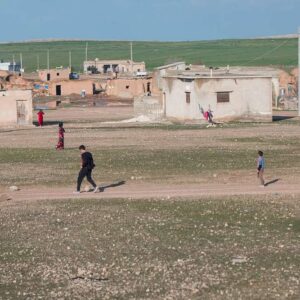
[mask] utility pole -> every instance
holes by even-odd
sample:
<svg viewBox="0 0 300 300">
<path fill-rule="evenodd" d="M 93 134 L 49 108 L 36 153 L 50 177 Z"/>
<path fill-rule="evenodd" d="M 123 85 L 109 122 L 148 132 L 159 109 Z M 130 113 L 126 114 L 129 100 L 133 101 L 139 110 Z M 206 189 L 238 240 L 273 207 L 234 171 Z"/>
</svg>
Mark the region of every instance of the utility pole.
<svg viewBox="0 0 300 300">
<path fill-rule="evenodd" d="M 23 57 L 21 52 L 20 55 L 20 65 L 21 71 L 22 73 L 23 65 Z"/>
<path fill-rule="evenodd" d="M 69 66 L 71 72 L 72 70 L 72 53 L 73 52 L 69 51 Z"/>
<path fill-rule="evenodd" d="M 131 71 L 133 74 L 133 44 L 131 41 L 130 46 L 130 50 L 131 64 Z"/>
<path fill-rule="evenodd" d="M 300 116 L 300 26 L 298 29 L 298 116 Z"/>
<path fill-rule="evenodd" d="M 13 73 L 15 73 L 15 55 L 13 53 Z"/>
<path fill-rule="evenodd" d="M 37 70 L 41 69 L 40 68 L 40 58 L 38 53 L 37 55 Z"/>
<path fill-rule="evenodd" d="M 50 57 L 49 48 L 47 51 L 47 68 L 49 72 L 50 69 Z"/>
<path fill-rule="evenodd" d="M 85 60 L 87 64 L 88 58 L 88 42 L 86 42 L 85 56 Z M 85 71 L 87 75 L 87 68 Z"/>
</svg>

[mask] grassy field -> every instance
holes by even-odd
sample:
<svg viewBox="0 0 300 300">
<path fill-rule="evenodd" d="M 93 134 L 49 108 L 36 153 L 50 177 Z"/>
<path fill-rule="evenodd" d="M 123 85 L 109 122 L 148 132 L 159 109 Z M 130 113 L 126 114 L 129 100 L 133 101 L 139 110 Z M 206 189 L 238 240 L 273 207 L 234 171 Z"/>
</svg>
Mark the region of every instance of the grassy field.
<svg viewBox="0 0 300 300">
<path fill-rule="evenodd" d="M 161 125 L 157 127 L 114 127 L 110 128 L 90 127 L 85 122 L 73 128 L 71 124 L 66 124 L 66 149 L 60 153 L 54 150 L 56 131 L 56 127 L 46 127 L 41 130 L 37 128 L 24 131 L 1 132 L 0 139 L 2 143 L 0 154 L 0 177 L 2 185 L 41 185 L 50 186 L 54 185 L 67 186 L 74 184 L 79 168 L 79 157 L 78 146 L 83 139 L 88 145 L 92 145 L 92 150 L 96 164 L 94 175 L 100 182 L 120 180 L 130 181 L 132 177 L 139 178 L 144 181 L 197 182 L 198 178 L 212 178 L 213 174 L 218 174 L 218 178 L 233 173 L 250 176 L 255 169 L 255 161 L 258 149 L 264 149 L 269 172 L 284 175 L 299 173 L 300 159 L 298 152 L 300 141 L 297 135 L 284 135 L 278 131 L 278 124 L 261 125 L 257 124 L 245 124 L 238 128 L 236 124 L 228 125 L 224 128 L 214 129 L 201 128 L 193 126 L 168 126 Z M 297 130 L 297 120 L 289 123 L 279 123 L 283 131 Z M 5 146 L 6 141 L 12 141 L 9 147 Z M 53 141 L 49 145 L 49 136 Z M 250 134 L 255 130 L 256 134 Z"/>
<path fill-rule="evenodd" d="M 261 196 L 253 198 L 247 196 L 218 199 L 199 199 L 163 201 L 159 200 L 138 201 L 118 200 L 71 200 L 20 204 L 16 206 L 2 206 L 0 217 L 1 230 L 0 243 L 0 299 L 25 299 L 231 299 L 299 299 L 299 279 L 300 275 L 299 244 L 300 225 L 299 218 L 299 202 L 295 202 L 294 198 L 268 197 Z"/>
<path fill-rule="evenodd" d="M 99 120 L 86 122 L 90 114 L 83 111 L 75 124 L 70 110 L 69 120 L 66 124 L 66 150 L 57 153 L 54 148 L 57 138 L 57 126 L 46 126 L 42 128 L 0 129 L 0 193 L 6 194 L 10 185 L 18 185 L 22 191 L 13 193 L 10 201 L 0 195 L 0 299 L 10 300 L 29 299 L 143 299 L 153 300 L 210 299 L 216 300 L 247 299 L 299 299 L 300 262 L 299 258 L 300 238 L 300 213 L 299 190 L 280 192 L 280 186 L 298 186 L 300 175 L 300 142 L 299 121 L 293 119 L 280 122 L 257 124 L 230 124 L 223 127 L 209 128 L 198 126 L 164 126 L 100 125 Z M 95 178 L 99 183 L 110 183 L 116 180 L 127 181 L 123 186 L 114 188 L 120 195 L 111 197 L 110 190 L 91 196 L 72 195 L 80 162 L 78 146 L 83 143 L 89 146 L 96 161 Z M 198 194 L 182 197 L 178 193 L 179 189 L 189 188 L 189 184 L 205 190 L 205 185 L 210 185 L 212 191 L 237 186 L 242 189 L 238 195 L 222 194 Z M 267 182 L 273 180 L 273 185 L 260 190 L 255 173 L 255 161 L 258 148 L 264 150 L 267 164 L 266 175 Z M 132 198 L 129 192 L 135 188 L 152 186 L 158 190 L 171 184 L 176 187 L 176 196 L 153 196 L 153 190 L 146 190 L 146 195 Z M 47 112 L 47 119 L 56 120 L 60 115 L 59 111 Z M 249 186 L 259 193 L 245 195 L 243 189 Z M 55 194 L 50 201 L 44 190 Z M 67 195 L 58 194 L 61 187 L 65 188 Z M 18 198 L 24 192 L 26 199 Z M 46 197 L 40 200 L 38 192 Z M 106 120 L 106 112 L 101 115 Z"/>
<path fill-rule="evenodd" d="M 134 59 L 137 61 L 145 61 L 149 70 L 164 64 L 180 60 L 186 61 L 187 63 L 204 64 L 211 66 L 241 65 L 258 66 L 276 66 L 288 68 L 297 65 L 297 39 L 260 39 L 258 40 L 230 40 L 208 41 L 182 42 L 134 42 Z M 37 56 L 39 56 L 39 69 L 46 68 L 47 48 L 50 52 L 50 63 L 52 67 L 69 65 L 69 51 L 72 51 L 72 59 L 74 70 L 78 71 L 82 71 L 82 65 L 85 58 L 85 41 L 60 41 L 56 42 L 17 43 L 7 44 L 0 44 L 0 59 L 7 60 L 12 60 L 14 54 L 17 61 L 21 52 L 23 55 L 24 66 L 27 72 L 35 71 L 38 67 Z M 129 42 L 88 41 L 88 58 L 93 59 L 97 58 L 102 59 L 128 59 L 130 56 L 130 51 Z"/>
</svg>

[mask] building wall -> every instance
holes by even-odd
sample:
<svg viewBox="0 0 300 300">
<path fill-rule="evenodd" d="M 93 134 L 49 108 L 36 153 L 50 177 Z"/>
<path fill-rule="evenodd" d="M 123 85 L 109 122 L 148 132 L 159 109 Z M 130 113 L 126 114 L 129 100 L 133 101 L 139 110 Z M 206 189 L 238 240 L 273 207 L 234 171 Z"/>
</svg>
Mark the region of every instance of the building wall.
<svg viewBox="0 0 300 300">
<path fill-rule="evenodd" d="M 164 86 L 164 95 L 166 106 L 166 117 L 175 118 L 179 120 L 199 120 L 204 119 L 200 112 L 199 105 L 205 110 L 211 109 L 215 118 L 220 120 L 243 119 L 263 120 L 272 121 L 272 85 L 271 78 L 253 78 L 219 79 L 215 78 L 205 79 L 196 79 L 190 82 L 186 82 L 176 78 L 165 78 L 163 82 Z M 230 90 L 230 103 L 217 103 L 217 92 L 225 92 Z M 186 91 L 190 91 L 190 103 L 186 103 Z"/>
<path fill-rule="evenodd" d="M 0 91 L 0 126 L 14 125 L 18 125 L 17 108 L 17 101 L 21 100 L 24 105 L 25 118 L 21 125 L 32 125 L 32 90 L 10 90 L 8 91 Z"/>
<path fill-rule="evenodd" d="M 60 85 L 61 87 L 61 95 L 63 96 L 67 96 L 73 94 L 81 94 L 82 90 L 85 90 L 87 95 L 92 95 L 93 93 L 93 81 L 91 80 L 63 80 L 61 81 L 53 81 L 49 83 L 49 95 L 52 96 L 56 96 L 56 87 Z"/>
<path fill-rule="evenodd" d="M 133 98 L 147 93 L 147 84 L 150 83 L 150 89 L 152 94 L 153 92 L 153 82 L 152 78 L 147 79 L 143 78 L 138 78 L 128 79 L 118 78 L 120 79 L 116 79 L 108 80 L 107 82 L 106 91 L 107 95 L 112 96 L 123 98 Z"/>
<path fill-rule="evenodd" d="M 173 72 L 184 71 L 186 68 L 186 63 L 184 62 L 178 62 L 180 63 L 176 63 L 163 66 L 156 68 L 154 72 L 153 77 L 155 78 L 155 82 L 156 86 L 160 89 L 162 89 L 162 78 L 168 74 L 168 72 Z"/>
<path fill-rule="evenodd" d="M 143 62 L 139 63 L 139 62 L 131 62 L 130 60 L 126 61 L 106 61 L 96 60 L 94 61 L 85 61 L 84 64 L 84 71 L 87 72 L 88 67 L 95 66 L 98 70 L 100 73 L 115 72 L 115 70 L 113 70 L 113 65 L 118 65 L 118 72 L 121 73 L 135 73 L 139 71 L 145 71 L 145 63 Z M 104 66 L 106 66 L 108 65 L 110 66 L 109 70 L 105 71 Z"/>
<path fill-rule="evenodd" d="M 62 69 L 56 69 L 44 70 L 40 70 L 38 73 L 39 78 L 41 81 L 45 81 L 60 80 L 69 79 L 69 74 L 71 73 L 71 69 L 69 68 L 66 68 Z M 50 80 L 48 80 L 47 75 L 50 74 Z"/>
</svg>

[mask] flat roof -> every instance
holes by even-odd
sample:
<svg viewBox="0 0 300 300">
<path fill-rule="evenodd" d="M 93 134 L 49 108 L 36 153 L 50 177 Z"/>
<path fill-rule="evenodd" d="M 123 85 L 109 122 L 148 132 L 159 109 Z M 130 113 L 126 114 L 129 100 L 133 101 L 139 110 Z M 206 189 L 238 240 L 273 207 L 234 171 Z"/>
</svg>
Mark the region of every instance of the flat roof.
<svg viewBox="0 0 300 300">
<path fill-rule="evenodd" d="M 223 73 L 216 73 L 211 76 L 209 73 L 189 73 L 191 74 L 183 73 L 177 73 L 179 74 L 166 75 L 162 77 L 166 78 L 170 78 L 187 79 L 228 79 L 247 78 L 272 78 L 272 76 L 271 75 L 251 74 L 243 74 Z"/>
<path fill-rule="evenodd" d="M 160 70 L 172 67 L 183 64 L 185 65 L 187 63 L 183 62 L 177 62 L 173 63 L 161 66 L 160 67 L 156 67 L 155 69 Z"/>
<path fill-rule="evenodd" d="M 38 73 L 41 72 L 55 71 L 70 70 L 72 69 L 69 67 L 64 67 L 62 68 L 58 67 L 56 68 L 44 69 L 40 69 L 39 68 Z"/>
<path fill-rule="evenodd" d="M 107 64 L 116 63 L 126 63 L 141 64 L 145 64 L 145 62 L 139 62 L 131 61 L 130 59 L 126 60 L 127 59 L 121 60 L 103 60 L 95 59 L 93 60 L 88 60 L 83 62 L 86 63 L 96 63 L 94 62 L 101 63 L 109 63 Z"/>
</svg>

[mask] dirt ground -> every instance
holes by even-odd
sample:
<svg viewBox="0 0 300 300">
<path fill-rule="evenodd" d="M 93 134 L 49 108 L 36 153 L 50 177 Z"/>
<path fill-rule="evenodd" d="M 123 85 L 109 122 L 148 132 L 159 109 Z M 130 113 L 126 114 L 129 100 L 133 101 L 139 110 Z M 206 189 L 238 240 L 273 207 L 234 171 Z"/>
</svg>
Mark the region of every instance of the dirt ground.
<svg viewBox="0 0 300 300">
<path fill-rule="evenodd" d="M 116 122 L 134 117 L 131 105 L 115 105 L 99 107 L 69 107 L 45 112 L 45 127 L 0 128 L 0 217 L 1 221 L 0 260 L 0 299 L 298 299 L 300 271 L 299 251 L 300 145 L 300 123 L 293 113 L 276 113 L 276 122 L 257 124 L 224 124 L 215 129 L 201 125 L 143 124 Z M 79 144 L 85 144 L 94 155 L 96 165 L 94 176 L 105 192 L 93 194 L 89 192 L 73 195 L 79 164 Z M 265 175 L 267 186 L 263 188 L 258 186 L 255 169 L 256 153 L 260 149 L 265 152 L 267 167 Z M 57 121 L 64 121 L 66 132 L 64 151 L 56 152 Z M 21 190 L 13 192 L 8 189 L 16 184 Z"/>
</svg>

